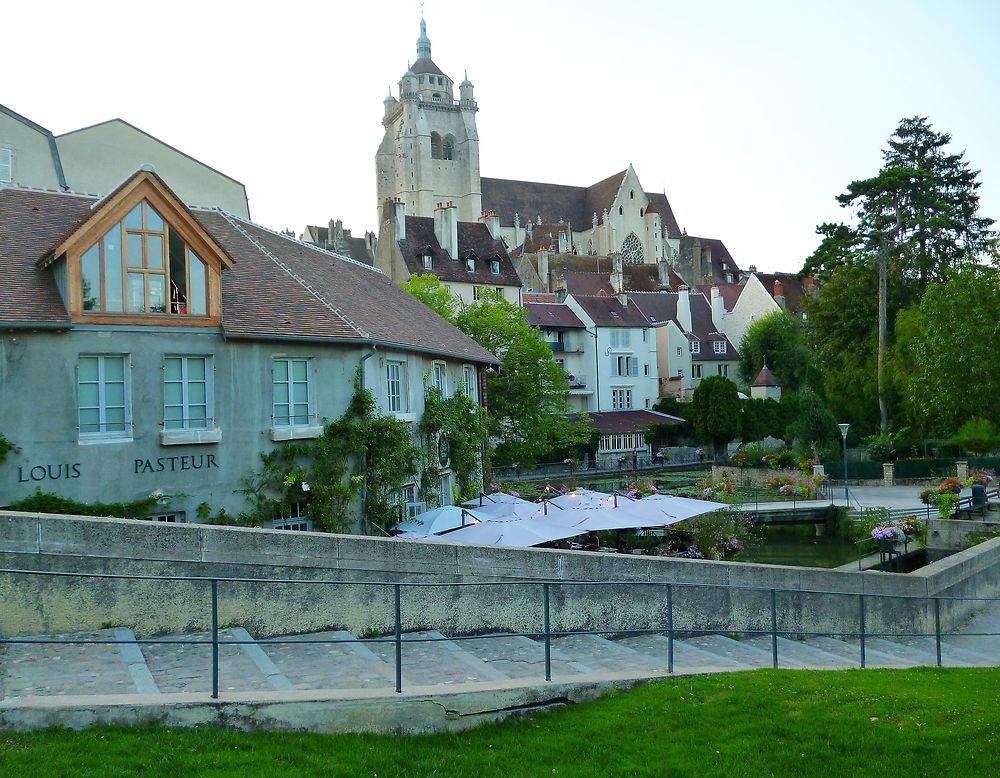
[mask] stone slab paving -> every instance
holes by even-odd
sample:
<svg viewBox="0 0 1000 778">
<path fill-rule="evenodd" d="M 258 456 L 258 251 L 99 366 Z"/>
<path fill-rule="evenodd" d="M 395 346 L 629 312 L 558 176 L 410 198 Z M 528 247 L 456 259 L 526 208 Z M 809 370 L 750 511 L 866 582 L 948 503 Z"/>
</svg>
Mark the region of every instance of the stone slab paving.
<svg viewBox="0 0 1000 778">
<path fill-rule="evenodd" d="M 296 690 L 360 688 L 394 688 L 394 669 L 364 643 L 356 641 L 351 633 L 340 631 L 327 631 L 316 633 L 281 637 L 280 640 L 293 641 L 288 643 L 257 642 L 260 648 Z M 317 643 L 304 641 L 351 640 L 351 643 Z"/>
<path fill-rule="evenodd" d="M 583 664 L 595 672 L 662 672 L 665 668 L 665 662 L 661 664 L 652 659 L 647 659 L 640 653 L 616 642 L 593 634 L 563 636 L 553 639 L 552 644 L 563 657 Z"/>
<path fill-rule="evenodd" d="M 808 644 L 804 641 L 794 640 L 779 636 L 777 640 L 778 652 L 778 668 L 841 669 L 851 667 L 851 663 L 845 658 Z M 759 636 L 750 638 L 745 641 L 748 645 L 755 646 L 771 654 L 772 650 L 772 640 L 770 636 Z"/>
<path fill-rule="evenodd" d="M 544 643 L 522 636 L 503 635 L 498 637 L 484 637 L 464 639 L 455 642 L 468 652 L 473 654 L 512 679 L 544 678 Z M 551 676 L 566 679 L 578 674 L 591 672 L 590 668 L 566 658 L 555 646 L 550 653 Z"/>
<path fill-rule="evenodd" d="M 817 637 L 811 637 L 807 640 L 809 644 L 842 657 L 850 663 L 852 667 L 860 667 L 860 641 L 852 641 L 822 636 Z M 869 649 L 866 644 L 866 666 L 892 668 L 911 667 L 913 663 L 874 649 Z"/>
<path fill-rule="evenodd" d="M 212 652 L 211 645 L 191 645 L 175 643 L 141 643 L 141 647 L 147 666 L 161 693 L 200 692 L 211 692 L 211 674 Z M 273 691 L 274 687 L 241 647 L 232 643 L 233 637 L 230 630 L 220 630 L 219 665 L 219 691 Z M 164 636 L 162 640 L 211 640 L 211 632 L 202 632 L 177 636 Z"/>
<path fill-rule="evenodd" d="M 13 644 L 5 644 L 0 662 L 0 698 L 27 696 L 132 694 L 138 691 L 118 645 L 111 644 Z M 28 639 L 53 640 L 87 639 L 92 640 L 115 640 L 115 630 L 105 629 L 94 632 L 32 636 Z"/>
<path fill-rule="evenodd" d="M 710 653 L 717 653 L 739 663 L 753 667 L 772 667 L 772 657 L 770 649 L 765 650 L 749 643 L 744 640 L 737 640 L 721 635 L 704 635 L 685 639 L 684 641 Z"/>
<path fill-rule="evenodd" d="M 707 672 L 721 670 L 748 670 L 750 666 L 723 655 L 702 649 L 682 640 L 674 639 L 674 672 Z M 644 634 L 618 638 L 616 642 L 622 646 L 636 650 L 653 659 L 659 659 L 662 663 L 661 667 L 666 668 L 669 661 L 669 640 L 667 636 L 656 634 Z"/>
<path fill-rule="evenodd" d="M 478 667 L 475 663 L 464 661 L 456 661 L 454 646 L 466 641 L 458 641 L 450 648 L 439 642 L 419 642 L 403 643 L 401 651 L 402 665 L 402 679 L 404 685 L 445 685 L 495 680 L 497 669 L 491 669 L 489 663 L 478 660 Z M 395 646 L 391 643 L 376 643 L 368 645 L 372 651 L 391 667 L 395 668 Z M 402 635 L 404 639 L 417 640 L 434 636 L 426 632 L 413 632 Z"/>
</svg>

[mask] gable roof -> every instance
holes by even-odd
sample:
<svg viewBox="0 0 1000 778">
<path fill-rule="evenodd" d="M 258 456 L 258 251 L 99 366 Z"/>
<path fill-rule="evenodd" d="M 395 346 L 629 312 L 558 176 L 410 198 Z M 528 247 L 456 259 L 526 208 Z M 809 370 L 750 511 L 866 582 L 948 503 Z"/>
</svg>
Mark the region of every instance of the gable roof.
<svg viewBox="0 0 1000 778">
<path fill-rule="evenodd" d="M 676 425 L 684 423 L 684 419 L 659 412 L 641 409 L 603 412 L 589 412 L 589 421 L 588 426 L 598 429 L 602 435 L 619 434 L 642 431 L 648 426 Z"/>
<path fill-rule="evenodd" d="M 231 257 L 233 268 L 222 273 L 222 330 L 227 337 L 266 340 L 296 338 L 334 342 L 372 343 L 440 354 L 474 362 L 495 363 L 497 359 L 463 333 L 372 268 L 217 210 L 192 210 L 200 226 Z M 0 324 L 17 326 L 54 325 L 72 327 L 51 271 L 39 267 L 36 260 L 52 252 L 65 235 L 88 218 L 96 201 L 92 196 L 46 192 L 11 187 L 0 190 L 0 270 L 5 280 L 5 294 L 0 296 Z"/>
<path fill-rule="evenodd" d="M 605 208 L 610 210 L 627 171 L 623 170 L 587 187 L 484 177 L 480 178 L 483 207 L 497 212 L 503 225 L 512 225 L 515 213 L 519 214 L 522 224 L 539 219 L 546 224 L 558 224 L 561 218 L 579 232 L 591 229 L 595 212 L 600 219 Z M 655 206 L 670 237 L 680 237 L 680 231 L 667 198 L 664 194 L 645 192 L 646 196 Z"/>
<path fill-rule="evenodd" d="M 614 293 L 611 285 L 609 273 L 566 271 L 563 275 L 563 287 L 567 293 L 576 296 L 593 296 L 610 295 Z"/>
<path fill-rule="evenodd" d="M 802 306 L 803 286 L 802 281 L 796 274 L 786 273 L 763 273 L 757 272 L 755 274 L 768 293 L 775 297 L 775 283 L 780 282 L 786 309 L 791 312 L 796 313 L 800 311 Z"/>
<path fill-rule="evenodd" d="M 568 305 L 557 303 L 533 302 L 525 302 L 524 306 L 528 313 L 528 322 L 532 325 L 547 329 L 568 328 L 585 329 L 585 325 L 572 310 Z"/>
<path fill-rule="evenodd" d="M 487 226 L 480 222 L 458 222 L 458 257 L 451 257 L 441 246 L 435 234 L 433 217 L 406 216 L 406 238 L 398 243 L 405 264 L 410 274 L 431 272 L 443 281 L 450 282 L 479 284 L 489 286 L 514 286 L 519 287 L 523 285 L 503 242 L 494 240 Z M 465 261 L 471 251 L 477 258 L 475 271 L 467 271 Z M 428 271 L 423 264 L 423 254 L 429 249 L 434 258 L 432 268 Z M 493 259 L 500 259 L 500 274 L 492 274 L 490 264 Z"/>
<path fill-rule="evenodd" d="M 641 328 L 649 327 L 649 323 L 631 298 L 627 300 L 627 306 L 623 306 L 616 296 L 592 296 L 572 295 L 573 299 L 594 322 L 596 326 L 608 327 Z"/>
<path fill-rule="evenodd" d="M 720 284 L 702 285 L 695 287 L 711 301 L 711 290 L 713 286 L 718 288 L 721 297 L 726 311 L 731 312 L 734 308 L 744 287 L 744 284 L 732 284 Z"/>
<path fill-rule="evenodd" d="M 702 348 L 698 354 L 692 354 L 692 361 L 733 361 L 739 358 L 737 351 L 726 335 L 718 332 L 712 320 L 711 304 L 703 294 L 692 292 L 689 296 L 691 310 L 692 332 L 702 343 L 713 342 L 725 342 L 725 350 L 722 354 L 714 352 L 714 347 Z"/>
<path fill-rule="evenodd" d="M 676 321 L 678 297 L 676 292 L 655 292 L 651 293 L 630 293 L 630 300 L 633 300 L 652 326 L 662 326 L 671 321 Z"/>
</svg>

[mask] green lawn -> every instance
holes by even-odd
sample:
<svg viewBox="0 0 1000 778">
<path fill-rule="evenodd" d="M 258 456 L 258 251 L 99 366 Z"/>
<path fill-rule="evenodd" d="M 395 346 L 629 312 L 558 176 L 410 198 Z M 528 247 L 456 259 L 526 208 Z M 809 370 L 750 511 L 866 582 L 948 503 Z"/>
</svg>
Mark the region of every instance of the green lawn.
<svg viewBox="0 0 1000 778">
<path fill-rule="evenodd" d="M 903 776 L 992 776 L 1000 773 L 1000 672 L 988 669 L 919 669 L 915 670 L 822 672 L 767 671 L 670 680 L 587 704 L 455 735 L 411 737 L 340 736 L 212 731 L 94 729 L 82 732 L 51 731 L 37 734 L 0 734 L 0 776 L 161 776 L 380 776 L 658 776 L 811 776 L 868 775 Z"/>
</svg>

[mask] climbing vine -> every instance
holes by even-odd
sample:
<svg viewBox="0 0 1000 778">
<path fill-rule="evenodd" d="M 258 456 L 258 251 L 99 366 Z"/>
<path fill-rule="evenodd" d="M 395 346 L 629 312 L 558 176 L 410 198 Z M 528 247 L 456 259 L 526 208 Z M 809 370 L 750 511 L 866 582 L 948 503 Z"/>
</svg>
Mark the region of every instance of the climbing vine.
<svg viewBox="0 0 1000 778">
<path fill-rule="evenodd" d="M 17 446 L 1 433 L 0 434 L 0 465 L 4 464 L 11 453 L 18 450 Z"/>
<path fill-rule="evenodd" d="M 482 482 L 482 474 L 480 457 L 487 434 L 485 418 L 481 407 L 460 391 L 447 398 L 438 387 L 428 387 L 425 394 L 425 407 L 419 429 L 423 446 L 425 465 L 421 481 L 421 496 L 425 499 L 440 480 L 442 454 L 446 454 L 449 465 L 456 478 L 457 495 L 458 501 L 469 499 L 477 494 Z"/>
<path fill-rule="evenodd" d="M 388 529 L 399 520 L 398 512 L 392 505 L 391 495 L 415 476 L 421 452 L 413 443 L 410 429 L 404 421 L 379 413 L 373 393 L 362 388 L 360 368 L 355 376 L 355 389 L 347 410 L 341 418 L 326 425 L 322 434 L 316 440 L 288 442 L 270 452 L 261 455 L 262 469 L 243 478 L 244 493 L 253 507 L 253 515 L 264 521 L 285 515 L 292 504 L 302 501 L 308 503 L 308 514 L 317 530 L 341 531 L 347 528 L 350 505 L 353 500 L 362 497 L 364 521 Z"/>
</svg>

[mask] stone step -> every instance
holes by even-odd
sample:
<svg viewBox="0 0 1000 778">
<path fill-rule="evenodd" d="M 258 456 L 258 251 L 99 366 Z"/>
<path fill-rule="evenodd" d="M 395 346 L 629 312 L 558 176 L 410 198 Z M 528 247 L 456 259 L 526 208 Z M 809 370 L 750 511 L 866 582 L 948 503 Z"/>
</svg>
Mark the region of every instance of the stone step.
<svg viewBox="0 0 1000 778">
<path fill-rule="evenodd" d="M 144 693 L 152 692 L 153 688 L 143 679 L 141 689 L 129 669 L 134 665 L 138 674 L 139 663 L 130 651 L 125 659 L 119 646 L 114 644 L 53 643 L 4 643 L 0 666 L 0 699 L 29 696 L 76 695 L 108 695 Z M 117 640 L 114 628 L 85 632 L 30 636 L 24 639 L 51 641 L 94 640 Z"/>
<path fill-rule="evenodd" d="M 793 640 L 778 635 L 777 639 L 778 653 L 778 668 L 836 669 L 845 668 L 853 665 L 845 658 L 808 644 L 804 641 Z M 772 640 L 770 636 L 757 636 L 744 640 L 749 645 L 754 645 L 772 655 Z"/>
<path fill-rule="evenodd" d="M 422 639 L 435 637 L 434 633 L 424 631 L 404 633 L 401 651 L 403 684 L 411 686 L 445 685 L 495 681 L 498 673 L 505 675 L 502 670 L 465 651 L 458 643 L 465 641 L 423 641 Z M 369 643 L 369 648 L 389 666 L 395 668 L 395 645 L 391 642 Z M 458 659 L 460 652 L 467 655 L 464 659 Z"/>
<path fill-rule="evenodd" d="M 394 668 L 372 651 L 369 645 L 356 639 L 351 633 L 344 631 L 325 631 L 315 633 L 276 637 L 259 641 L 258 645 L 282 675 L 287 678 L 292 688 L 303 690 L 322 689 L 389 688 L 394 686 Z M 348 642 L 327 643 L 331 640 Z"/>
<path fill-rule="evenodd" d="M 860 667 L 860 644 L 858 640 L 835 638 L 827 636 L 814 636 L 805 641 L 810 645 L 844 658 L 853 667 Z M 893 654 L 889 654 L 870 648 L 866 645 L 866 667 L 880 667 L 891 668 L 910 667 L 913 663 L 902 659 Z"/>
<path fill-rule="evenodd" d="M 518 679 L 533 678 L 543 679 L 545 674 L 544 667 L 544 643 L 527 637 L 514 635 L 494 635 L 463 639 L 456 642 L 465 650 L 509 677 Z M 594 672 L 592 668 L 566 657 L 558 647 L 553 646 L 550 654 L 552 678 L 565 678 Z"/>
<path fill-rule="evenodd" d="M 583 664 L 593 672 L 630 673 L 640 674 L 662 672 L 666 672 L 666 662 L 647 656 L 631 647 L 595 634 L 565 635 L 552 640 L 552 646 L 563 657 Z"/>
<path fill-rule="evenodd" d="M 724 656 L 704 650 L 683 640 L 674 639 L 674 672 L 712 672 L 722 670 L 739 670 L 750 669 L 750 665 L 745 664 Z M 660 634 L 652 633 L 641 635 L 634 635 L 617 639 L 618 643 L 630 647 L 648 657 L 660 659 L 664 668 L 668 665 L 669 637 Z"/>
<path fill-rule="evenodd" d="M 987 653 L 968 649 L 954 644 L 947 640 L 942 638 L 941 645 L 942 664 L 960 666 L 1000 666 L 1000 653 L 995 653 L 991 656 Z M 936 639 L 932 637 L 915 637 L 902 641 L 931 652 L 936 657 Z"/>
<path fill-rule="evenodd" d="M 212 688 L 212 644 L 188 644 L 181 641 L 194 640 L 211 641 L 211 632 L 200 632 L 181 635 L 174 635 L 150 638 L 158 642 L 139 643 L 149 671 L 161 693 L 210 693 Z M 233 644 L 234 637 L 230 628 L 219 631 L 219 692 L 260 691 L 273 691 L 274 687 L 268 677 L 241 646 Z"/>
<path fill-rule="evenodd" d="M 702 635 L 685 639 L 686 643 L 691 644 L 707 652 L 726 657 L 734 661 L 750 667 L 772 667 L 772 657 L 770 649 L 765 650 L 745 640 L 739 640 L 722 635 Z"/>
<path fill-rule="evenodd" d="M 887 638 L 875 637 L 866 638 L 866 651 L 873 650 L 898 657 L 914 666 L 936 664 L 936 657 L 934 651 L 919 646 L 909 645 L 898 640 L 891 640 Z"/>
</svg>

